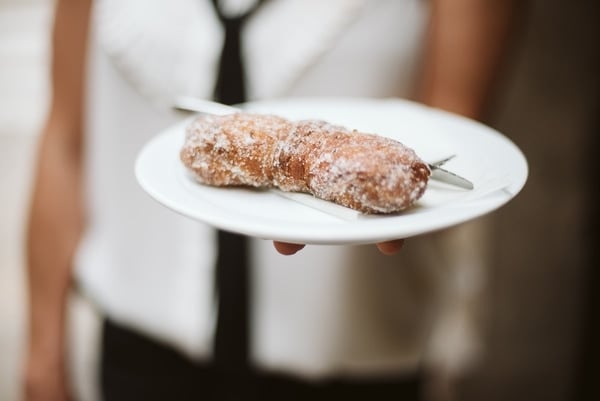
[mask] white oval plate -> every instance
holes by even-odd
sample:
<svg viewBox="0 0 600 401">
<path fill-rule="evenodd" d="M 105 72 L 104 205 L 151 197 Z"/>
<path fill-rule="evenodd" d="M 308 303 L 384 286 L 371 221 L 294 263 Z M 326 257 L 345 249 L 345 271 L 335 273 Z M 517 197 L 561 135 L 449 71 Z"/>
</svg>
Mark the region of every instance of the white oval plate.
<svg viewBox="0 0 600 401">
<path fill-rule="evenodd" d="M 325 98 L 298 98 L 248 103 L 243 108 L 256 112 L 277 114 L 292 119 L 317 118 L 358 130 L 392 137 L 413 148 L 424 161 L 433 162 L 450 155 L 457 155 L 444 167 L 474 182 L 475 189 L 469 191 L 444 185 L 431 180 L 424 195 L 414 207 L 400 214 L 392 215 L 363 215 L 352 210 L 302 194 L 284 194 L 279 191 L 213 187 L 198 184 L 191 178 L 179 159 L 179 152 L 183 142 L 188 119 L 160 133 L 143 147 L 138 156 L 135 167 L 136 178 L 143 189 L 157 201 L 179 213 L 222 229 L 256 237 L 298 243 L 327 244 L 347 244 L 370 243 L 399 238 L 405 238 L 445 228 L 473 219 L 495 210 L 508 202 L 521 190 L 527 180 L 528 168 L 524 155 L 511 141 L 493 129 L 469 119 L 407 101 L 395 99 Z"/>
</svg>

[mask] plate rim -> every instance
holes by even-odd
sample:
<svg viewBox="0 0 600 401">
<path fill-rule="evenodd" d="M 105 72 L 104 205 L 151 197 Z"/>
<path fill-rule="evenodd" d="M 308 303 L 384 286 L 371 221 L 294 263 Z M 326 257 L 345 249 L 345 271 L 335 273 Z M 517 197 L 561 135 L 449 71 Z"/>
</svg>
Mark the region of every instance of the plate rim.
<svg viewBox="0 0 600 401">
<path fill-rule="evenodd" d="M 378 224 L 373 220 L 360 222 L 361 226 L 369 229 L 359 236 L 350 231 L 339 230 L 340 225 L 333 231 L 337 234 L 332 238 L 332 231 L 327 228 L 327 224 L 319 225 L 311 222 L 310 227 L 316 227 L 320 230 L 309 234 L 305 233 L 306 228 L 295 224 L 296 230 L 286 229 L 273 230 L 273 225 L 256 223 L 256 218 L 235 220 L 217 213 L 199 213 L 170 198 L 155 187 L 144 170 L 149 152 L 164 141 L 173 140 L 183 141 L 182 137 L 174 139 L 177 131 L 195 117 L 187 118 L 161 131 L 145 143 L 138 153 L 134 166 L 136 180 L 148 195 L 163 205 L 180 214 L 224 230 L 266 239 L 273 239 L 291 242 L 318 244 L 356 244 L 371 243 L 398 238 L 406 238 L 452 227 L 493 212 L 506 204 L 517 196 L 527 182 L 529 171 L 527 161 L 524 154 L 512 140 L 498 131 L 477 121 L 452 113 L 403 99 L 393 98 L 377 98 L 302 97 L 273 99 L 245 103 L 242 107 L 250 111 L 273 104 L 292 103 L 297 105 L 301 103 L 354 104 L 390 104 L 402 107 L 415 107 L 421 110 L 474 126 L 501 141 L 520 163 L 520 177 L 515 177 L 507 187 L 507 191 L 480 199 L 471 200 L 458 205 L 451 204 L 436 207 L 434 211 L 438 213 L 451 210 L 455 218 L 446 218 L 442 224 L 429 223 L 407 229 L 390 229 L 390 225 L 380 226 L 381 232 L 377 233 L 370 227 Z M 384 218 L 408 221 L 418 217 L 408 215 L 390 216 Z M 476 205 L 476 212 L 465 210 Z M 227 188 L 209 187 L 214 189 L 227 191 Z M 184 167 L 179 164 L 180 171 L 185 171 Z M 435 217 L 435 212 L 428 215 Z M 199 203 L 206 203 L 205 199 Z M 187 196 L 192 196 L 190 191 Z"/>
</svg>

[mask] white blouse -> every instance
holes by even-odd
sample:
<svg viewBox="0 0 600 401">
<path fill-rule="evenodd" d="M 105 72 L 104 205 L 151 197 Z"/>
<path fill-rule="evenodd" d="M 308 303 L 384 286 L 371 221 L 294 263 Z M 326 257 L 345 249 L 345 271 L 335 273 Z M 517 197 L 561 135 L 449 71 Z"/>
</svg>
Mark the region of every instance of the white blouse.
<svg viewBox="0 0 600 401">
<path fill-rule="evenodd" d="M 182 117 L 170 110 L 171 99 L 182 94 L 210 99 L 223 35 L 209 0 L 98 0 L 95 6 L 89 60 L 86 144 L 86 168 L 89 223 L 75 260 L 78 281 L 85 294 L 109 317 L 174 346 L 196 359 L 210 358 L 216 313 L 213 279 L 215 256 L 214 229 L 180 216 L 158 205 L 139 189 L 133 175 L 135 154 L 150 137 Z M 291 258 L 276 254 L 270 241 L 252 241 L 252 300 L 251 349 L 253 361 L 262 369 L 281 370 L 309 377 L 395 372 L 414 369 L 424 356 L 448 280 L 439 280 L 447 258 L 434 241 L 412 240 L 398 256 L 384 257 L 373 247 L 310 246 Z M 244 49 L 251 99 L 287 96 L 410 96 L 417 74 L 428 12 L 426 2 L 419 0 L 270 0 L 249 20 L 244 30 Z"/>
</svg>

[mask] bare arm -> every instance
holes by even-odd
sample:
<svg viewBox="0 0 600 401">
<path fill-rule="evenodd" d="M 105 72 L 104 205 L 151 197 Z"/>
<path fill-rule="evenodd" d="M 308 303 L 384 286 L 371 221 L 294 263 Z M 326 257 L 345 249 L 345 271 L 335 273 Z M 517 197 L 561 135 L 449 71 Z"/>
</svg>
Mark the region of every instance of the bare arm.
<svg viewBox="0 0 600 401">
<path fill-rule="evenodd" d="M 65 308 L 71 280 L 72 259 L 84 222 L 84 216 L 81 198 L 81 137 L 84 70 L 90 0 L 58 0 L 52 42 L 52 91 L 51 108 L 40 141 L 29 219 L 27 244 L 29 299 L 29 334 L 28 353 L 25 369 L 25 399 L 32 400 L 40 399 L 65 400 L 68 395 L 65 384 Z"/>
<path fill-rule="evenodd" d="M 498 80 L 501 69 L 507 54 L 508 44 L 515 26 L 515 17 L 518 1 L 514 0 L 433 0 L 432 5 L 432 13 L 425 54 L 425 60 L 419 99 L 424 103 L 473 118 L 482 118 L 486 112 L 492 92 Z"/>
</svg>

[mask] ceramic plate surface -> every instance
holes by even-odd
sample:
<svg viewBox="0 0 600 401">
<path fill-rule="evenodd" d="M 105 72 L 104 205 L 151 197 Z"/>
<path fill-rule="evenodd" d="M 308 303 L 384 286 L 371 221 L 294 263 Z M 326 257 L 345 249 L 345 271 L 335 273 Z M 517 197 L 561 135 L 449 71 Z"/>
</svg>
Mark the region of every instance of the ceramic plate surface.
<svg viewBox="0 0 600 401">
<path fill-rule="evenodd" d="M 350 128 L 391 137 L 414 149 L 424 161 L 433 162 L 456 154 L 444 167 L 474 182 L 474 190 L 464 190 L 430 180 L 426 192 L 414 207 L 399 214 L 389 215 L 364 215 L 349 209 L 302 194 L 285 194 L 280 191 L 213 187 L 196 183 L 179 160 L 179 152 L 183 143 L 188 119 L 160 133 L 146 144 L 139 153 L 135 167 L 136 178 L 144 190 L 157 201 L 181 214 L 225 230 L 262 238 L 301 243 L 326 244 L 348 244 L 369 243 L 398 238 L 405 238 L 449 227 L 489 213 L 506 204 L 521 190 L 527 180 L 528 168 L 524 155 L 509 139 L 489 127 L 465 118 L 410 102 L 394 99 L 359 99 L 300 98 L 248 103 L 243 108 L 255 112 L 276 114 L 292 119 L 321 119 Z"/>
</svg>

